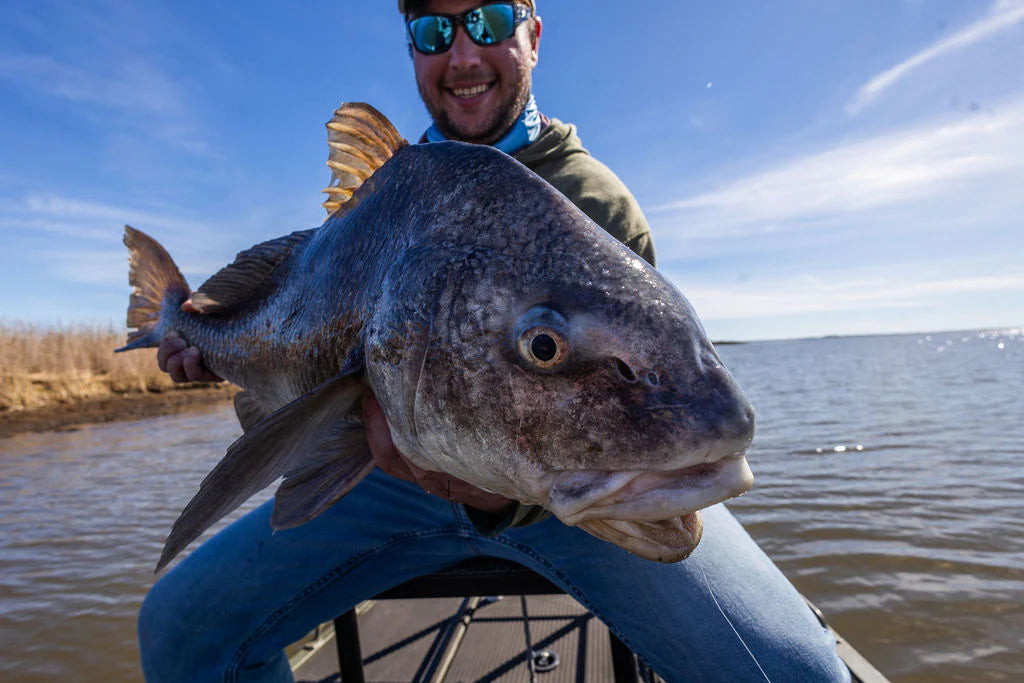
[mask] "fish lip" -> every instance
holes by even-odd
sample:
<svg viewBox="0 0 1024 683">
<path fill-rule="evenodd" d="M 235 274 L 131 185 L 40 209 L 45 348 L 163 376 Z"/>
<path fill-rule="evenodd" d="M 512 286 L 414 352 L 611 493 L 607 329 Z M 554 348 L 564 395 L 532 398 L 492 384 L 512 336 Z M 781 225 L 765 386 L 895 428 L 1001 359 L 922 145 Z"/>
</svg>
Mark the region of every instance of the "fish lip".
<svg viewBox="0 0 1024 683">
<path fill-rule="evenodd" d="M 665 563 L 679 562 L 689 556 L 700 542 L 703 530 L 703 524 L 700 511 L 685 514 L 654 523 L 616 520 L 591 520 L 581 523 L 578 527 L 597 537 L 614 544 L 634 554 L 649 560 Z"/>
<path fill-rule="evenodd" d="M 671 470 L 589 471 L 566 471 L 556 476 L 551 486 L 548 507 L 565 525 L 576 525 L 589 520 L 609 520 L 656 522 L 687 514 L 739 495 L 750 489 L 753 479 L 743 450 L 709 463 L 699 463 Z"/>
</svg>

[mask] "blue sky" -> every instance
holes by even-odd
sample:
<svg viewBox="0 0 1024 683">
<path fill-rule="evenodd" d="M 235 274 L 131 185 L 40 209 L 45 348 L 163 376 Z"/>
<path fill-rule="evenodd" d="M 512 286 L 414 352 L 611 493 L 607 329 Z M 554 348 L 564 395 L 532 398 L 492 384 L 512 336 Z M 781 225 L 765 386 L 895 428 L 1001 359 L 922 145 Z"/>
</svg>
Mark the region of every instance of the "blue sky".
<svg viewBox="0 0 1024 683">
<path fill-rule="evenodd" d="M 748 339 L 1023 325 L 1024 313 L 1024 0 L 844 2 L 575 2 L 538 0 L 544 28 L 534 90 L 543 112 L 577 124 L 585 145 L 623 179 L 641 202 L 654 233 L 661 268 L 691 300 L 713 338 Z M 328 181 L 324 122 L 342 100 L 366 100 L 388 115 L 407 138 L 416 139 L 429 121 L 416 92 L 399 15 L 392 0 L 272 2 L 14 2 L 0 4 L 0 266 L 8 293 L 0 307 L 2 321 L 122 323 L 128 296 L 122 226 L 127 222 L 161 239 L 194 287 L 250 244 L 322 222 L 319 191 Z"/>
</svg>

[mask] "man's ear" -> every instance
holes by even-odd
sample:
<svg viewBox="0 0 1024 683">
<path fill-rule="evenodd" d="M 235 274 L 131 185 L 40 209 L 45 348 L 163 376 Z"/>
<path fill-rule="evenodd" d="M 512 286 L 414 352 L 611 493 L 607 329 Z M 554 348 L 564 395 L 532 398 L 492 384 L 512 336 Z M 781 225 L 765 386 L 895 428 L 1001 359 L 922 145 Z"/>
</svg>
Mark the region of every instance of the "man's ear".
<svg viewBox="0 0 1024 683">
<path fill-rule="evenodd" d="M 535 16 L 531 18 L 534 23 L 534 30 L 531 37 L 531 48 L 533 56 L 533 64 L 535 67 L 539 59 L 539 44 L 542 31 L 542 22 L 541 17 Z"/>
</svg>

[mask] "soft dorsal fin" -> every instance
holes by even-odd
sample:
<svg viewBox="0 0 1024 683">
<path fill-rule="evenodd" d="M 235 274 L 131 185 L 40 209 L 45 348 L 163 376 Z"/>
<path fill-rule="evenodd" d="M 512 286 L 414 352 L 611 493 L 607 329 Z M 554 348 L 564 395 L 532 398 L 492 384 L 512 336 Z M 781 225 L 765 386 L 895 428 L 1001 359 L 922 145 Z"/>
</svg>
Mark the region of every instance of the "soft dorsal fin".
<svg viewBox="0 0 1024 683">
<path fill-rule="evenodd" d="M 373 107 L 362 102 L 342 103 L 327 124 L 328 134 L 329 156 L 327 163 L 332 172 L 332 179 L 328 187 L 322 191 L 329 196 L 322 204 L 330 216 L 346 203 L 360 186 L 397 151 L 408 144 L 386 117 Z"/>
<path fill-rule="evenodd" d="M 226 312 L 241 304 L 260 298 L 274 271 L 289 257 L 296 246 L 302 243 L 312 235 L 315 229 L 294 232 L 294 233 L 256 245 L 238 254 L 234 262 L 210 277 L 191 297 L 192 303 L 196 310 L 205 314 Z"/>
</svg>

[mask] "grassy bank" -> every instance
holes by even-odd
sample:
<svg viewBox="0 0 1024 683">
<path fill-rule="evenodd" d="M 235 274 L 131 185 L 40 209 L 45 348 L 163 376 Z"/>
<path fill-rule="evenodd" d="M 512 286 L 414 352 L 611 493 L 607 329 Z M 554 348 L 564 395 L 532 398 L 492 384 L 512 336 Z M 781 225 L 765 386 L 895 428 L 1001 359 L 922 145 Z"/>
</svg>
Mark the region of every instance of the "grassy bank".
<svg viewBox="0 0 1024 683">
<path fill-rule="evenodd" d="M 16 323 L 0 323 L 0 412 L 17 412 L 58 405 L 67 405 L 114 396 L 166 392 L 177 387 L 157 368 L 155 348 L 117 354 L 112 350 L 125 344 L 125 332 L 97 326 L 65 326 L 49 327 Z"/>
</svg>

